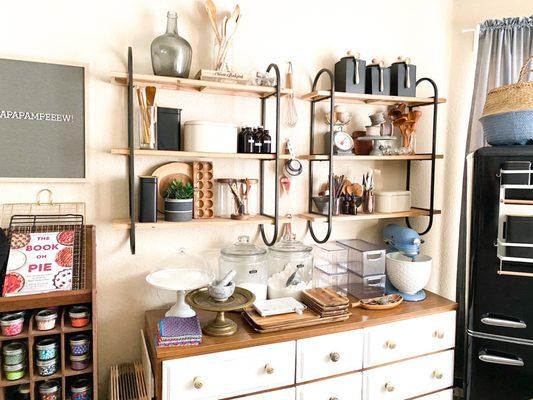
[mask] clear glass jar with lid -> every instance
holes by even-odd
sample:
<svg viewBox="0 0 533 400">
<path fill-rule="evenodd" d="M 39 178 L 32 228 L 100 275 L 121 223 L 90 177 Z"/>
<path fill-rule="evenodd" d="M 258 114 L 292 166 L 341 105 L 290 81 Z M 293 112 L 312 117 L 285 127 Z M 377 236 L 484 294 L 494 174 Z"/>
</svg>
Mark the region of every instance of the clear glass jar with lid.
<svg viewBox="0 0 533 400">
<path fill-rule="evenodd" d="M 312 247 L 305 244 L 297 240 L 295 234 L 291 233 L 289 228 L 285 232 L 281 240 L 273 246 L 269 248 L 268 263 L 269 267 L 268 298 L 291 297 L 300 298 L 301 291 L 313 287 L 313 262 Z"/>
<path fill-rule="evenodd" d="M 250 237 L 243 235 L 238 237 L 238 242 L 221 250 L 219 258 L 219 277 L 221 278 L 227 274 L 232 269 L 236 271 L 236 275 L 234 279 L 237 286 L 242 287 L 254 293 L 256 300 L 262 300 L 266 299 L 267 295 L 268 267 L 267 262 L 267 250 L 250 243 Z"/>
</svg>

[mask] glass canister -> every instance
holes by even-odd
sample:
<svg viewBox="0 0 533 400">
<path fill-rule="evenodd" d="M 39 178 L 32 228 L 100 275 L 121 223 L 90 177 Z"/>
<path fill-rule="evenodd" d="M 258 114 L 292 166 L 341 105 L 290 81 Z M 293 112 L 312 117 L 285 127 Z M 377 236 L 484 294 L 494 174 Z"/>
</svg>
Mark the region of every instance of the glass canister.
<svg viewBox="0 0 533 400">
<path fill-rule="evenodd" d="M 237 182 L 237 180 L 229 178 L 223 178 L 219 179 L 215 179 L 216 196 L 215 201 L 215 216 L 225 218 L 230 218 L 232 214 L 236 213 L 236 209 L 235 202 L 231 189 L 231 184 Z"/>
<path fill-rule="evenodd" d="M 220 279 L 233 269 L 236 271 L 235 281 L 236 285 L 251 291 L 256 296 L 256 300 L 262 300 L 266 299 L 267 295 L 268 267 L 267 262 L 267 250 L 250 243 L 250 237 L 244 235 L 238 237 L 238 242 L 221 250 L 219 260 L 219 271 Z"/>
<path fill-rule="evenodd" d="M 268 263 L 269 272 L 268 289 L 268 296 L 270 299 L 283 297 L 292 297 L 299 299 L 303 290 L 313 287 L 313 262 L 312 247 L 304 244 L 296 239 L 296 235 L 288 230 L 279 242 L 269 248 Z"/>
</svg>

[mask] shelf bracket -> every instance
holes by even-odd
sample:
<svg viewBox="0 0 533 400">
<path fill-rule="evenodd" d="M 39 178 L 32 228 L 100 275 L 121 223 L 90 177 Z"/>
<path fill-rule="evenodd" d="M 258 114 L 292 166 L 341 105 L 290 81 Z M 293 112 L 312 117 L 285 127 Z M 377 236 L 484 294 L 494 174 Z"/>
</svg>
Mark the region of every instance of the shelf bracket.
<svg viewBox="0 0 533 400">
<path fill-rule="evenodd" d="M 128 46 L 128 106 L 128 145 L 129 149 L 128 160 L 128 172 L 129 194 L 129 207 L 130 225 L 129 232 L 130 252 L 134 255 L 136 250 L 135 233 L 135 182 L 134 159 L 135 155 L 134 148 L 133 117 L 133 63 L 132 48 Z"/>
<path fill-rule="evenodd" d="M 279 230 L 279 163 L 280 141 L 280 120 L 281 76 L 279 68 L 276 64 L 272 63 L 268 67 L 266 71 L 268 73 L 273 69 L 276 76 L 275 96 L 276 102 L 276 120 L 275 124 L 276 128 L 275 137 L 275 157 L 273 160 L 275 163 L 275 180 L 274 195 L 275 199 L 274 204 L 274 232 L 271 240 L 267 239 L 265 231 L 264 224 L 260 224 L 259 226 L 263 242 L 268 246 L 271 246 L 276 243 Z M 271 160 L 260 159 L 260 214 L 265 216 L 264 205 L 264 194 L 265 170 L 264 166 L 266 161 L 273 161 Z M 267 99 L 272 96 L 261 97 L 261 122 L 262 126 L 265 126 L 266 118 L 266 105 Z"/>
<path fill-rule="evenodd" d="M 416 81 L 416 86 L 425 81 L 431 84 L 434 92 L 433 103 L 433 115 L 432 138 L 431 163 L 430 193 L 429 219 L 427 227 L 421 232 L 418 233 L 421 235 L 426 235 L 431 229 L 433 224 L 434 214 L 435 181 L 436 153 L 437 118 L 438 104 L 438 89 L 436 84 L 431 78 L 422 78 Z M 406 190 L 410 191 L 411 160 L 407 161 L 406 182 Z M 406 225 L 410 228 L 412 228 L 409 217 L 405 217 Z"/>
<path fill-rule="evenodd" d="M 312 221 L 308 221 L 307 225 L 310 233 L 314 241 L 318 243 L 324 243 L 328 241 L 331 235 L 332 229 L 333 194 L 332 188 L 333 186 L 333 139 L 332 141 L 334 122 L 334 118 L 330 118 L 329 129 L 329 152 L 327 160 L 320 161 L 328 161 L 328 169 L 329 197 L 329 203 L 327 219 L 327 233 L 323 239 L 319 239 L 316 235 L 313 228 Z M 328 96 L 330 101 L 330 115 L 334 116 L 335 96 L 335 91 L 334 76 L 331 70 L 324 68 L 319 71 L 315 77 L 312 88 L 312 92 L 316 91 L 319 80 L 323 74 L 328 75 L 330 82 L 330 95 Z M 314 143 L 315 129 L 314 125 L 315 119 L 315 101 L 311 101 L 310 130 L 310 150 L 309 154 L 314 154 Z M 312 199 L 313 193 L 313 160 L 309 160 L 308 211 L 312 213 L 313 204 Z"/>
</svg>

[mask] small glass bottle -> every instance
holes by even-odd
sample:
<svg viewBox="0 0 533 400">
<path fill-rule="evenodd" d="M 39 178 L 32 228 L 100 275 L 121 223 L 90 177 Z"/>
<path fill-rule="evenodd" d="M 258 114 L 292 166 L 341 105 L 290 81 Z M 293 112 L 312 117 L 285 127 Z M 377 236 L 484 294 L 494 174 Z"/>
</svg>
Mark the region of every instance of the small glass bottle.
<svg viewBox="0 0 533 400">
<path fill-rule="evenodd" d="M 246 153 L 253 153 L 255 149 L 255 145 L 254 147 L 255 142 L 254 133 L 252 129 L 250 128 L 249 127 L 243 135 L 243 152 Z"/>
<path fill-rule="evenodd" d="M 262 144 L 263 128 L 259 127 L 254 130 L 254 153 L 261 154 L 262 152 Z"/>
<path fill-rule="evenodd" d="M 262 136 L 262 153 L 267 154 L 271 154 L 272 152 L 272 140 L 268 130 L 264 130 L 264 132 Z"/>
<path fill-rule="evenodd" d="M 177 27 L 177 13 L 170 11 L 167 14 L 167 24 L 166 33 L 154 39 L 151 45 L 152 66 L 155 75 L 170 76 L 177 77 L 188 78 L 192 59 L 192 49 L 190 44 L 178 34 Z"/>
</svg>

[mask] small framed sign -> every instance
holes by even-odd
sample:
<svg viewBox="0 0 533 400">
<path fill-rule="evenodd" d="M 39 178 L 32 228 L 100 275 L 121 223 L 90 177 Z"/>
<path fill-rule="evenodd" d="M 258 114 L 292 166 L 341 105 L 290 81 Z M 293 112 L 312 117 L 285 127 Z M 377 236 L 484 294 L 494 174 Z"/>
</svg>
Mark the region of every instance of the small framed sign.
<svg viewBox="0 0 533 400">
<path fill-rule="evenodd" d="M 86 135 L 87 80 L 88 66 L 83 64 L 0 58 L 0 180 L 16 181 L 77 182 L 85 181 L 87 174 Z"/>
</svg>

